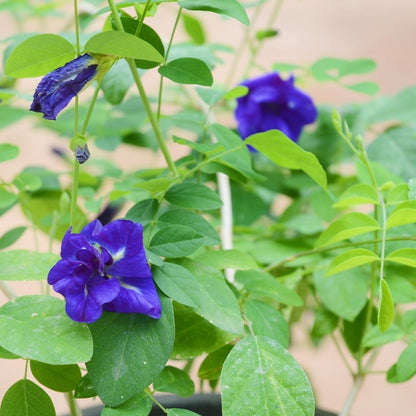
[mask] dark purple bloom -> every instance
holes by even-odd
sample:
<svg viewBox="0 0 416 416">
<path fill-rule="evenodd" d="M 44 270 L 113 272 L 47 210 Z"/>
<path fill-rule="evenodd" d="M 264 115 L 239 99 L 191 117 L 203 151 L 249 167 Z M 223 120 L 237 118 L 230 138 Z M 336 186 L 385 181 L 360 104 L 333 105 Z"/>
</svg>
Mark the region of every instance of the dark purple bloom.
<svg viewBox="0 0 416 416">
<path fill-rule="evenodd" d="M 91 323 L 97 320 L 101 316 L 103 308 L 108 311 L 124 313 L 141 313 L 156 319 L 161 317 L 161 304 L 152 278 L 152 274 L 147 261 L 143 245 L 143 225 L 127 220 L 116 220 L 104 226 L 97 219 L 84 227 L 78 235 L 68 230 L 63 239 L 61 250 L 61 258 L 50 271 L 48 275 L 48 283 L 52 285 L 55 291 L 63 295 L 66 301 L 66 311 L 69 317 L 75 321 Z"/>
<path fill-rule="evenodd" d="M 284 81 L 276 71 L 265 75 L 242 82 L 241 85 L 247 86 L 249 90 L 246 95 L 237 99 L 237 104 L 235 115 L 238 125 L 238 130 L 243 140 L 253 134 L 267 131 L 272 129 L 276 129 L 281 131 L 296 143 L 304 125 L 314 122 L 317 116 L 317 111 L 311 98 L 299 89 L 294 86 L 294 76 Z"/>
<path fill-rule="evenodd" d="M 44 119 L 55 120 L 59 112 L 68 105 L 72 98 L 74 98 L 84 87 L 88 83 L 97 75 L 97 70 L 98 62 L 94 57 L 88 54 L 84 54 L 49 73 L 43 77 L 36 89 L 30 111 L 44 113 Z"/>
</svg>

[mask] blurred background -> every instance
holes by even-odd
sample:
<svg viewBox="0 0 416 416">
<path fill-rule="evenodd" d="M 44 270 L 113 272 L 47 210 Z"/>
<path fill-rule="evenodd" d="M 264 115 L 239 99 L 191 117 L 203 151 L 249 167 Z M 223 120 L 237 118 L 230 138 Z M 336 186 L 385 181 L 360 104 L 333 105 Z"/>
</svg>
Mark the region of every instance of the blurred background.
<svg viewBox="0 0 416 416">
<path fill-rule="evenodd" d="M 416 84 L 416 24 L 416 2 L 412 0 L 354 0 L 344 1 L 322 0 L 286 0 L 281 2 L 281 8 L 274 27 L 278 30 L 278 36 L 265 41 L 258 59 L 264 69 L 271 70 L 273 63 L 283 62 L 304 65 L 309 65 L 318 59 L 327 56 L 349 59 L 362 58 L 373 58 L 378 65 L 377 71 L 365 76 L 365 80 L 377 82 L 380 87 L 379 95 L 391 95 L 408 86 Z M 336 349 L 330 342 L 326 342 L 316 350 L 303 331 L 311 326 L 312 322 L 301 322 L 292 335 L 292 353 L 308 374 L 315 390 L 318 407 L 339 412 L 352 385 L 352 381 Z M 56 169 L 67 169 L 61 160 L 51 154 L 50 149 L 53 145 L 65 146 L 66 142 L 49 131 L 35 126 L 35 117 L 0 129 L 0 142 L 16 143 L 22 149 L 19 158 L 0 165 L 0 177 L 7 181 L 29 163 L 37 164 Z M 399 414 L 404 416 L 416 414 L 416 379 L 411 380 L 403 384 L 388 384 L 383 375 L 374 374 L 368 376 L 352 410 L 352 416 L 388 416 Z M 58 33 L 71 30 L 72 1 L 62 1 L 62 14 L 51 17 L 35 18 L 22 9 L 17 20 L 7 12 L 7 5 L 12 3 L 16 6 L 25 2 L 0 0 L 0 48 L 4 49 L 7 37 L 24 32 Z M 344 89 L 335 84 L 305 80 L 301 87 L 319 104 L 325 103 L 338 105 L 369 100 L 368 96 Z M 203 22 L 209 42 L 226 42 L 235 47 L 244 39 L 244 27 L 236 21 L 222 19 L 215 15 L 209 15 Z M 160 156 L 147 149 L 132 153 L 130 149 L 118 149 L 110 154 L 127 169 L 160 165 Z M 24 375 L 24 364 L 22 360 L 12 361 L 0 360 L 0 398 L 10 386 Z M 149 19 L 148 23 L 157 29 L 163 40 L 167 40 L 175 19 L 176 5 L 169 4 L 161 7 L 157 15 Z M 393 342 L 384 348 L 373 369 L 385 370 L 392 365 L 405 345 Z M 0 234 L 25 222 L 17 208 L 0 218 Z M 17 89 L 23 93 L 21 108 L 28 108 L 35 87 L 39 79 L 19 80 Z M 227 68 L 233 58 L 233 54 L 223 53 L 224 64 L 217 66 L 214 72 L 215 82 L 222 83 L 230 75 Z M 13 248 L 24 248 L 33 249 L 33 236 L 27 231 L 24 236 Z M 15 287 L 19 294 L 31 293 L 38 290 L 37 283 L 25 283 Z M 50 391 L 57 408 L 58 415 L 67 409 L 62 395 Z M 143 81 L 148 91 L 155 91 L 157 77 L 149 73 L 144 76 Z M 244 64 L 237 67 L 231 77 L 236 84 L 241 80 Z M 267 10 L 259 17 L 256 24 L 260 30 L 268 17 Z M 87 31 L 99 29 L 105 18 L 103 14 Z M 95 5 L 80 2 L 80 10 L 97 10 Z M 180 27 L 175 40 L 186 39 L 185 31 Z M 33 1 L 33 4 L 48 7 L 52 2 Z M 47 241 L 40 238 L 39 243 L 41 248 L 47 249 Z M 94 149 L 101 157 L 109 157 L 104 150 Z M 258 74 L 261 69 L 253 71 L 250 75 Z M 91 399 L 84 404 L 91 405 Z M 233 119 L 228 122 L 233 127 Z M 1 295 L 0 302 L 6 299 Z"/>
</svg>

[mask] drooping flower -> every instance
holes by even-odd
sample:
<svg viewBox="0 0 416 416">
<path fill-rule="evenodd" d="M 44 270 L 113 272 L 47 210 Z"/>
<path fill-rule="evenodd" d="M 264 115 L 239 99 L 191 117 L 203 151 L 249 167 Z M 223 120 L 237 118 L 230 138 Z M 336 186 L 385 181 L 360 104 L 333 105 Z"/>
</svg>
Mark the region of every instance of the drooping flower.
<svg viewBox="0 0 416 416">
<path fill-rule="evenodd" d="M 267 131 L 273 129 L 280 130 L 292 140 L 296 143 L 304 126 L 315 121 L 317 116 L 317 110 L 311 98 L 294 85 L 294 77 L 290 76 L 287 80 L 283 80 L 277 72 L 272 72 L 259 77 L 247 80 L 240 84 L 246 86 L 249 90 L 246 95 L 237 99 L 237 106 L 235 112 L 235 118 L 236 118 L 240 135 L 244 139 L 253 134 Z"/>
<path fill-rule="evenodd" d="M 31 111 L 43 113 L 45 119 L 55 120 L 60 111 L 67 106 L 72 99 L 91 81 L 96 77 L 98 73 L 97 68 L 99 63 L 98 59 L 88 54 L 84 54 L 45 75 L 37 86 L 30 109 Z"/>
<path fill-rule="evenodd" d="M 63 295 L 66 301 L 66 311 L 69 317 L 75 321 L 91 323 L 97 320 L 102 314 L 102 309 L 122 313 L 141 313 L 156 319 L 161 317 L 161 305 L 146 257 L 143 245 L 143 225 L 127 220 L 116 220 L 104 226 L 96 219 L 84 227 L 79 234 L 72 233 L 70 228 L 63 238 L 61 250 L 61 259 L 53 266 L 48 275 L 48 283 L 52 285 L 55 291 Z"/>
</svg>

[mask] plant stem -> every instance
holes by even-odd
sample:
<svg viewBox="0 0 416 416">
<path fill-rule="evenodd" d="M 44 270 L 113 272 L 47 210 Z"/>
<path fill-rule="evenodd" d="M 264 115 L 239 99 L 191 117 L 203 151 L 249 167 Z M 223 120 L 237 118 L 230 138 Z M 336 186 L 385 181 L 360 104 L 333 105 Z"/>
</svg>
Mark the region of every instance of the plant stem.
<svg viewBox="0 0 416 416">
<path fill-rule="evenodd" d="M 169 59 L 168 58 L 172 43 L 173 43 L 173 39 L 179 22 L 182 11 L 182 7 L 180 7 L 178 11 L 169 41 L 168 46 L 166 50 L 165 56 L 165 60 Z M 158 122 L 160 119 L 162 98 L 163 84 L 164 77 L 161 74 L 160 78 L 159 87 L 158 100 L 156 117 Z"/>
<path fill-rule="evenodd" d="M 154 115 L 140 78 L 137 68 L 136 68 L 134 60 L 130 58 L 125 58 L 128 64 L 132 74 L 148 117 L 162 153 L 167 163 L 169 169 L 173 176 L 179 176 L 176 166 L 174 163 L 169 151 L 164 140 L 162 132 L 158 123 Z M 117 29 L 118 30 L 123 32 L 124 30 L 121 20 L 114 2 L 114 0 L 108 0 Z"/>
<path fill-rule="evenodd" d="M 70 415 L 73 416 L 82 416 L 82 414 L 79 408 L 78 407 L 72 392 L 66 392 L 65 395 L 70 411 Z"/>
<path fill-rule="evenodd" d="M 79 134 L 82 136 L 84 136 L 86 132 L 95 104 L 101 87 L 102 81 L 102 77 L 100 77 L 97 81 L 97 85 L 91 98 L 89 107 Z"/>
<path fill-rule="evenodd" d="M 78 9 L 78 5 L 77 0 L 74 0 L 74 14 L 75 26 L 76 46 L 76 53 L 78 57 L 80 54 L 80 46 L 79 31 L 80 33 L 79 26 Z"/>
<path fill-rule="evenodd" d="M 71 230 L 74 231 L 75 225 L 76 214 L 77 204 L 78 186 L 79 184 L 79 163 L 75 156 L 74 155 L 73 166 L 73 181 L 71 194 L 70 217 L 70 225 L 73 229 Z"/>
</svg>

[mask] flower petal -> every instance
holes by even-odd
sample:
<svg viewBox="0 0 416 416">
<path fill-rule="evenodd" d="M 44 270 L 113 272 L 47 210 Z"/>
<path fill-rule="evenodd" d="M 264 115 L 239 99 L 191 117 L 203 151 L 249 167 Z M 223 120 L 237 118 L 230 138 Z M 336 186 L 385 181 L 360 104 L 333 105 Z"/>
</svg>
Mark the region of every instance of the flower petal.
<svg viewBox="0 0 416 416">
<path fill-rule="evenodd" d="M 122 313 L 138 313 L 145 314 L 155 319 L 159 319 L 161 315 L 161 303 L 154 283 L 152 278 L 137 279 L 137 278 L 120 280 L 121 287 L 118 296 L 112 301 L 103 305 L 104 310 Z"/>
</svg>

